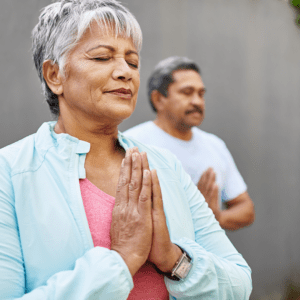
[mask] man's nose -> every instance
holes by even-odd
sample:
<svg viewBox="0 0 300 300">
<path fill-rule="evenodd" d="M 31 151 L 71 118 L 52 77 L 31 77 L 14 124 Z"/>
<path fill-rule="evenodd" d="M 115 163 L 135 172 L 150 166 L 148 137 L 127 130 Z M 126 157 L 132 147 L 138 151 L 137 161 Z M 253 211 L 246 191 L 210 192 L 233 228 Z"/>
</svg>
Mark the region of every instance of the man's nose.
<svg viewBox="0 0 300 300">
<path fill-rule="evenodd" d="M 192 98 L 192 104 L 196 105 L 201 106 L 203 105 L 205 100 L 204 101 L 204 97 L 199 95 L 198 93 L 195 93 Z"/>
</svg>

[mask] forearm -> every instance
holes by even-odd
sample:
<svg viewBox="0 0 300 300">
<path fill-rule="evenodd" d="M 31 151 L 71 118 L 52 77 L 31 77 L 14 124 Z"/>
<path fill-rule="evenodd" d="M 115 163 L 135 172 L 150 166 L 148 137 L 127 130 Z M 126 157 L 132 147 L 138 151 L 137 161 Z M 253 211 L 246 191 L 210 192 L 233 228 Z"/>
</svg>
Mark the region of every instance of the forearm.
<svg viewBox="0 0 300 300">
<path fill-rule="evenodd" d="M 189 273 L 185 279 L 177 282 L 169 279 L 165 280 L 169 293 L 177 299 L 183 300 L 194 299 L 221 300 L 219 299 L 248 300 L 252 289 L 251 274 L 251 270 L 244 259 L 237 251 L 221 228 L 204 198 L 197 188 L 191 181 L 190 177 L 184 172 L 180 163 L 175 166 L 184 190 L 184 194 L 189 207 L 189 212 L 192 217 L 192 222 L 190 223 L 184 209 L 184 205 L 181 206 L 180 200 L 169 205 L 166 200 L 166 214 L 170 229 L 172 242 L 184 249 L 192 259 L 192 267 Z M 177 215 L 175 210 L 172 210 L 175 205 L 177 206 Z M 180 195 L 180 189 L 177 194 Z"/>
<path fill-rule="evenodd" d="M 180 300 L 200 298 L 211 300 L 231 299 L 234 300 L 248 300 L 252 289 L 251 278 L 251 273 L 250 269 L 243 259 L 238 253 L 231 255 L 228 259 L 220 257 L 206 250 L 194 241 L 184 238 L 177 242 L 192 258 L 193 265 L 187 277 L 183 280 L 178 282 L 166 278 L 166 285 L 171 295 Z"/>
<path fill-rule="evenodd" d="M 48 279 L 46 284 L 39 287 L 25 294 L 24 291 L 19 290 L 17 299 L 23 300 L 48 299 L 65 300 L 70 299 L 84 299 L 93 298 L 111 300 L 111 299 L 126 300 L 133 286 L 132 278 L 122 258 L 115 252 L 103 248 L 97 247 L 90 250 L 82 257 L 77 260 L 73 270 L 68 270 L 56 273 Z M 0 290 L 5 289 L 0 283 Z M 3 291 L 6 295 L 10 294 Z"/>
<path fill-rule="evenodd" d="M 253 201 L 246 201 L 248 202 L 238 203 L 235 205 L 230 206 L 226 209 L 219 212 L 219 214 L 215 214 L 217 220 L 219 221 L 220 225 L 223 229 L 232 230 L 236 230 L 250 225 L 254 222 L 255 216 L 254 206 L 252 202 Z"/>
</svg>

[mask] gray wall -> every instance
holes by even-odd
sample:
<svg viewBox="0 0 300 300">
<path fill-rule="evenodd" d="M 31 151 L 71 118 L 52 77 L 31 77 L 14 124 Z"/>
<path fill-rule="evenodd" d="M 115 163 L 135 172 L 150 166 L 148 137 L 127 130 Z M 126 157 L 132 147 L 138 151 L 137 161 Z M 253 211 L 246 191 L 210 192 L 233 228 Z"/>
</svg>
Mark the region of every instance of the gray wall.
<svg viewBox="0 0 300 300">
<path fill-rule="evenodd" d="M 136 16 L 143 30 L 144 40 L 142 56 L 141 85 L 138 104 L 134 115 L 121 125 L 121 131 L 155 116 L 150 109 L 146 95 L 146 81 L 153 67 L 158 61 L 171 55 L 185 55 L 194 59 L 199 63 L 207 89 L 207 117 L 201 128 L 215 134 L 224 139 L 232 153 L 239 168 L 248 185 L 249 192 L 255 203 L 257 219 L 251 227 L 229 234 L 230 238 L 249 263 L 253 270 L 254 291 L 251 299 L 282 299 L 289 282 L 300 283 L 300 243 L 299 236 L 300 220 L 299 216 L 300 208 L 300 157 L 300 121 L 298 115 L 300 110 L 300 30 L 294 24 L 294 13 L 285 1 L 275 0 L 126 0 L 125 3 Z M 2 147 L 36 131 L 41 123 L 51 119 L 48 109 L 42 98 L 38 80 L 30 56 L 30 32 L 37 20 L 40 9 L 50 2 L 45 0 L 1 0 L 0 9 L 0 33 L 1 37 L 0 58 L 1 73 L 0 80 L 2 109 L 0 111 L 0 146 Z"/>
</svg>

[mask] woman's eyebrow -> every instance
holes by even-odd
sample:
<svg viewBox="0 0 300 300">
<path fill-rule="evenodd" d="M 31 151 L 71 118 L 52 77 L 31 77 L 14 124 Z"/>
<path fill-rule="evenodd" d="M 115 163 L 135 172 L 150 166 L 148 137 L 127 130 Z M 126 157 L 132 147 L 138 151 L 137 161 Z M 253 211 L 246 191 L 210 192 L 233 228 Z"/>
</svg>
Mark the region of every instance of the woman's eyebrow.
<svg viewBox="0 0 300 300">
<path fill-rule="evenodd" d="M 106 48 L 112 51 L 115 51 L 115 48 L 111 46 L 107 45 L 98 45 L 94 47 L 93 47 L 86 52 L 89 52 L 96 49 L 104 47 L 102 48 Z"/>
<path fill-rule="evenodd" d="M 126 55 L 135 54 L 139 57 L 139 55 L 137 51 L 132 50 L 128 50 L 126 53 Z"/>
<path fill-rule="evenodd" d="M 94 47 L 93 47 L 86 52 L 89 52 L 96 49 L 100 48 L 104 48 L 108 49 L 113 52 L 116 51 L 114 47 L 108 45 L 104 45 L 100 44 L 102 45 L 98 45 Z M 139 58 L 139 55 L 137 51 L 131 50 L 129 50 L 124 54 L 128 55 L 132 54 L 136 54 Z"/>
</svg>

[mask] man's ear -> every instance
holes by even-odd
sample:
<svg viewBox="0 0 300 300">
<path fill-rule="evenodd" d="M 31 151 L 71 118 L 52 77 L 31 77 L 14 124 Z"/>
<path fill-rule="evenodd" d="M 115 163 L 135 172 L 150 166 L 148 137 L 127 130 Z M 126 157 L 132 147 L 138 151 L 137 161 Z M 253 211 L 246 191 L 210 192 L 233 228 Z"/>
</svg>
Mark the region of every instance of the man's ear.
<svg viewBox="0 0 300 300">
<path fill-rule="evenodd" d="M 58 65 L 50 60 L 47 60 L 43 62 L 43 76 L 48 86 L 54 94 L 59 95 L 63 94 L 63 87 L 62 82 L 63 84 L 63 79 Z"/>
<path fill-rule="evenodd" d="M 164 105 L 165 101 L 164 100 L 166 99 L 159 91 L 155 90 L 153 91 L 152 91 L 151 95 L 151 99 L 153 104 L 157 111 L 158 112 L 162 111 L 164 109 Z"/>
</svg>

